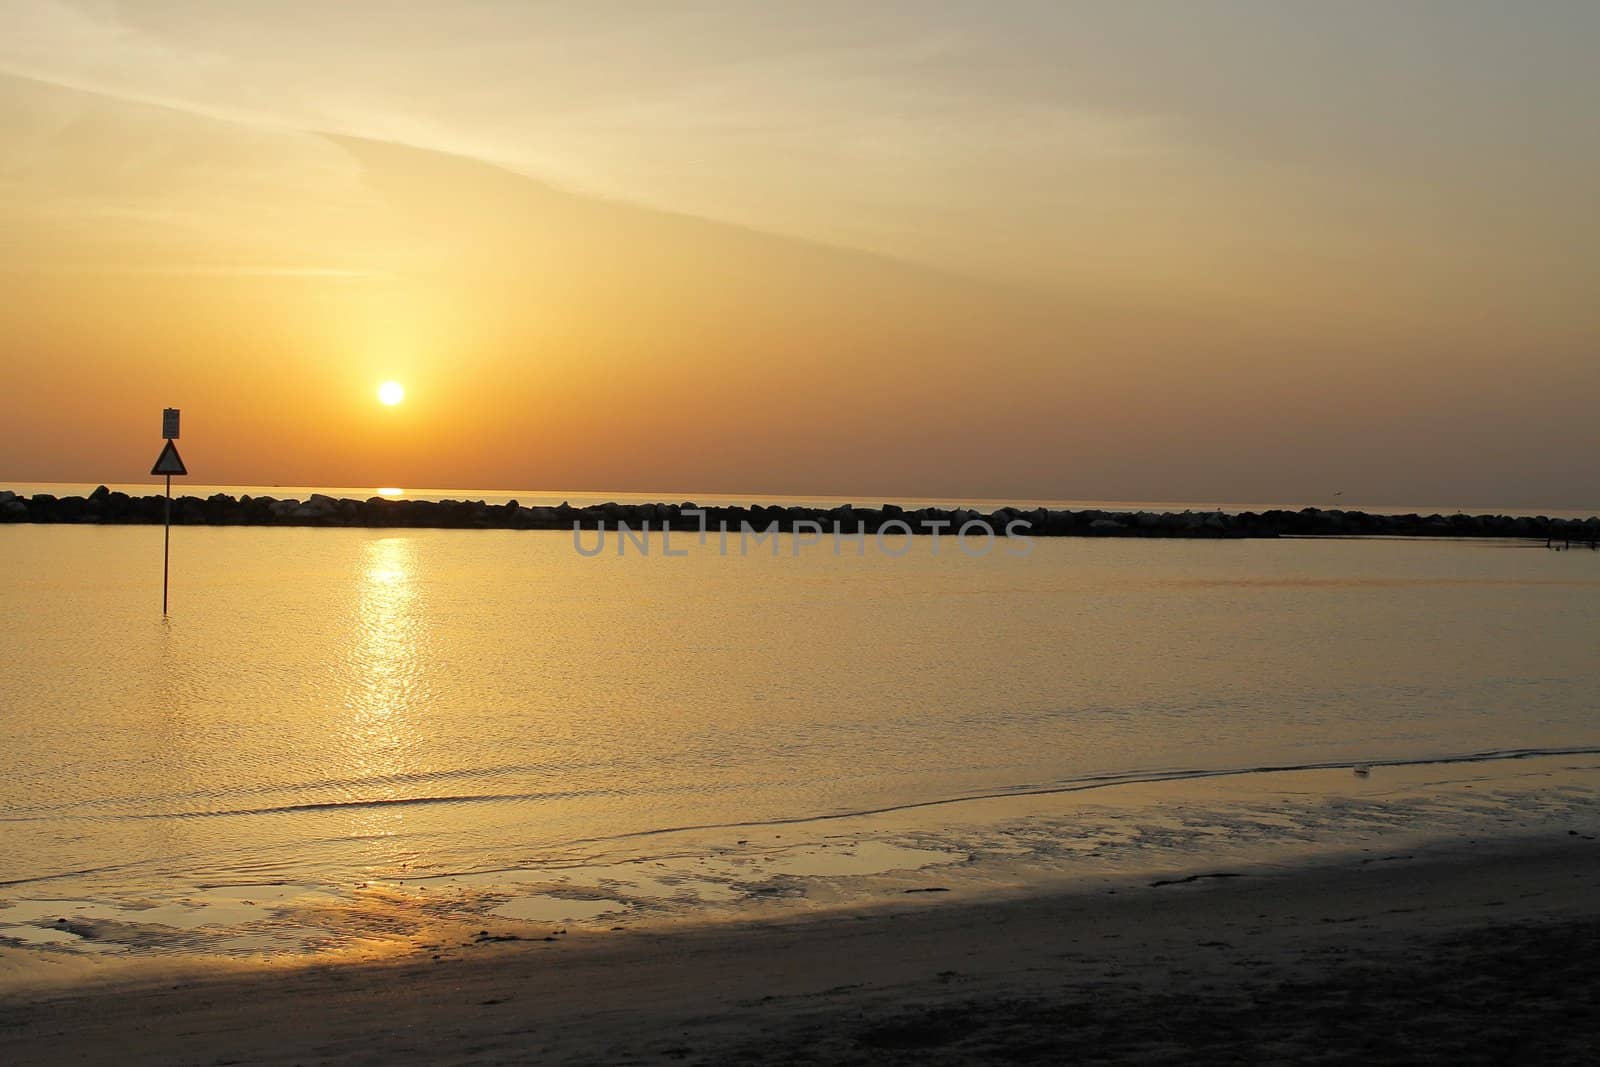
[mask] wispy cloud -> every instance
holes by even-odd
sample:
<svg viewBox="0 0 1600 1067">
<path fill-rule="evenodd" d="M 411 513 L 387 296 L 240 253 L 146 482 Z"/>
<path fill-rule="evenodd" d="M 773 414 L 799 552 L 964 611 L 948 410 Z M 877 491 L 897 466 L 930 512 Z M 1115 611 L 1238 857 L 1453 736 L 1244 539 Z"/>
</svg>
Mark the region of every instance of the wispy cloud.
<svg viewBox="0 0 1600 1067">
<path fill-rule="evenodd" d="M 93 274 L 107 275 L 242 278 L 322 279 L 359 281 L 384 281 L 392 279 L 392 273 L 313 266 L 285 266 L 248 264 L 130 263 L 123 261 L 99 262 L 41 263 L 0 263 L 0 274 L 54 275 Z"/>
<path fill-rule="evenodd" d="M 1102 165 L 1163 150 L 1163 122 L 1155 116 L 1119 114 L 1051 98 L 998 97 L 984 85 L 983 54 L 962 28 L 844 17 L 835 24 L 741 18 L 737 9 L 636 7 L 626 15 L 554 18 L 548 9 L 517 5 L 420 8 L 412 32 L 386 31 L 359 3 L 320 9 L 301 26 L 279 5 L 235 6 L 229 15 L 248 30 L 219 31 L 228 21 L 207 5 L 143 9 L 81 5 L 65 0 L 0 0 L 0 72 L 273 130 L 324 130 L 467 155 L 574 189 L 816 239 L 892 252 L 951 212 L 983 212 L 985 191 L 974 182 Z"/>
</svg>

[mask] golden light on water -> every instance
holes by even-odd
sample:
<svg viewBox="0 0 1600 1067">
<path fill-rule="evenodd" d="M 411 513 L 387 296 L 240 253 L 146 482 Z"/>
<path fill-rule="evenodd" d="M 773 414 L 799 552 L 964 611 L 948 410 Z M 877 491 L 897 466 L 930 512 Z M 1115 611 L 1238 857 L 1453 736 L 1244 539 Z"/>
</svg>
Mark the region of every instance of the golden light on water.
<svg viewBox="0 0 1600 1067">
<path fill-rule="evenodd" d="M 403 386 L 394 380 L 384 381 L 378 388 L 377 395 L 380 402 L 387 406 L 394 406 L 400 404 L 405 399 L 405 391 Z"/>
<path fill-rule="evenodd" d="M 376 491 L 379 496 L 386 497 L 399 497 L 404 495 L 405 491 L 403 488 L 395 487 L 379 487 Z"/>
<path fill-rule="evenodd" d="M 337 745 L 347 758 L 346 777 L 362 784 L 363 796 L 390 801 L 398 795 L 394 780 L 418 769 L 415 760 L 425 740 L 413 719 L 421 669 L 418 647 L 421 624 L 413 586 L 415 566 L 413 541 L 404 537 L 384 537 L 367 542 L 356 570 L 356 610 L 350 652 L 351 682 L 344 715 L 339 722 Z M 354 807 L 350 813 L 352 835 L 367 842 L 370 861 L 382 867 L 393 857 L 385 839 L 401 832 L 407 815 L 403 807 L 377 804 Z"/>
</svg>

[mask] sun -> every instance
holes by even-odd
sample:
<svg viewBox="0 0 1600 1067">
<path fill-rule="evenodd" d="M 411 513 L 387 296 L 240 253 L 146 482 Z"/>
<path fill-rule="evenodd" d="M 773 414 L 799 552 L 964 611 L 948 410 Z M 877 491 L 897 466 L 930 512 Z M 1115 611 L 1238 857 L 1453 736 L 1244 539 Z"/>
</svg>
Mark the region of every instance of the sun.
<svg viewBox="0 0 1600 1067">
<path fill-rule="evenodd" d="M 377 396 L 381 403 L 388 406 L 400 405 L 405 396 L 405 389 L 400 383 L 391 380 L 383 382 L 377 389 Z"/>
</svg>

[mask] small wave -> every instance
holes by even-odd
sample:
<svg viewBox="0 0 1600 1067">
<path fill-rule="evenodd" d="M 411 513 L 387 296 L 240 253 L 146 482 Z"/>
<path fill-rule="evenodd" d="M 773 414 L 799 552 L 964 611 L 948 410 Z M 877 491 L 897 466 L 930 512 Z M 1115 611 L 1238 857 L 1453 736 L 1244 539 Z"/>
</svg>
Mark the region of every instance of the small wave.
<svg viewBox="0 0 1600 1067">
<path fill-rule="evenodd" d="M 292 814 L 296 813 L 415 806 L 573 799 L 594 794 L 592 790 L 562 792 L 530 793 L 469 794 L 311 802 L 251 808 L 134 814 L 120 817 L 139 820 L 213 818 L 243 816 Z"/>
<path fill-rule="evenodd" d="M 23 877 L 0 881 L 0 888 L 4 888 L 34 883 L 82 877 L 122 870 L 122 865 L 106 865 L 102 866 L 52 872 L 47 874 Z"/>
<path fill-rule="evenodd" d="M 1577 746 L 1573 747 L 1507 749 L 1435 757 L 1346 759 L 1286 764 L 1261 765 L 1227 768 L 1158 770 L 1111 773 L 1070 779 L 1046 786 L 1008 788 L 919 801 L 809 815 L 675 826 L 571 840 L 568 845 L 603 843 L 688 832 L 824 822 L 997 799 L 1055 795 L 1109 788 L 1122 785 L 1152 784 L 1223 777 L 1348 768 L 1358 764 L 1373 767 L 1433 766 L 1568 755 L 1600 755 L 1600 746 Z"/>
<path fill-rule="evenodd" d="M 246 798 L 275 793 L 398 788 L 466 779 L 502 778 L 515 775 L 550 774 L 595 766 L 593 762 L 579 765 L 511 764 L 418 771 L 345 778 L 328 778 L 296 782 L 269 782 L 215 792 L 195 791 L 110 796 L 59 804 L 46 804 L 12 807 L 9 814 L 0 817 L 0 822 L 87 817 L 97 817 L 91 810 L 97 807 L 144 805 L 181 802 L 197 803 L 208 796 Z M 114 812 L 105 817 L 128 817 L 122 813 Z M 247 813 L 257 809 L 240 809 Z"/>
<path fill-rule="evenodd" d="M 552 848 L 654 838 L 679 833 L 818 823 L 991 800 L 1047 796 L 1106 789 L 1120 786 L 1347 768 L 1360 764 L 1370 767 L 1415 767 L 1507 761 L 1543 757 L 1600 755 L 1600 745 L 1503 749 L 1428 757 L 1404 758 L 1357 758 L 1216 768 L 1185 768 L 1116 772 L 1065 779 L 1048 785 L 1004 787 L 978 792 L 878 806 L 790 816 L 685 824 L 546 842 Z M 339 800 L 217 810 L 201 810 L 97 816 L 109 820 L 203 819 L 439 805 L 506 803 L 570 799 L 598 795 L 606 791 L 589 790 L 530 793 L 460 794 L 391 798 Z M 123 870 L 120 864 L 0 880 L 0 888 Z M 47 821 L 41 817 L 0 817 L 0 822 Z"/>
</svg>

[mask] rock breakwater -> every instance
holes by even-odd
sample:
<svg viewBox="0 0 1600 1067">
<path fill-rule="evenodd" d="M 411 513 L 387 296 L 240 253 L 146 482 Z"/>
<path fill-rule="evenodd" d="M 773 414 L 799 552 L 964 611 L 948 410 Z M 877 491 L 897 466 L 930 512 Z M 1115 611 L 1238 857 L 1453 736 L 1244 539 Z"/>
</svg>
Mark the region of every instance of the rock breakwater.
<svg viewBox="0 0 1600 1067">
<path fill-rule="evenodd" d="M 640 504 L 609 503 L 584 507 L 489 504 L 479 500 L 338 499 L 315 493 L 305 499 L 219 494 L 206 497 L 180 496 L 172 500 L 172 522 L 177 525 L 305 526 L 556 530 L 618 528 L 661 530 L 742 529 L 812 530 L 878 533 L 955 534 L 967 523 L 982 523 L 1001 536 L 1008 530 L 1029 536 L 1256 538 L 1295 536 L 1485 537 L 1537 539 L 1591 545 L 1600 541 L 1600 517 L 1578 519 L 1531 516 L 1447 514 L 1388 514 L 1311 508 L 1254 512 L 1081 510 L 1009 507 L 994 509 L 875 506 L 697 506 L 692 502 Z M 56 524 L 147 524 L 163 522 L 162 495 L 135 496 L 101 487 L 84 497 L 0 491 L 0 522 Z"/>
</svg>

